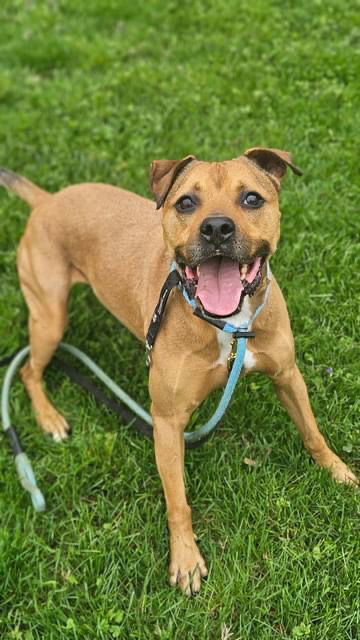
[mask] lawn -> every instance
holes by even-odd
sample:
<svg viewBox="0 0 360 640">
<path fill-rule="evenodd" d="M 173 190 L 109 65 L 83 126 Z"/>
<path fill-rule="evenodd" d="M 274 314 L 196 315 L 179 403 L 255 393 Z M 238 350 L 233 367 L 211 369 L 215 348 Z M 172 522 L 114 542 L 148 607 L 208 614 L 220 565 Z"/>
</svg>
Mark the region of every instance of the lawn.
<svg viewBox="0 0 360 640">
<path fill-rule="evenodd" d="M 280 1 L 198 0 L 175 2 L 124 0 L 3 0 L 0 9 L 0 163 L 54 191 L 72 182 L 105 181 L 148 195 L 148 166 L 154 158 L 179 158 L 191 152 L 206 160 L 235 157 L 248 147 L 258 145 L 290 150 L 305 177 L 289 176 L 284 182 L 282 197 L 282 239 L 271 265 L 287 297 L 300 362 L 321 428 L 332 446 L 354 470 L 360 470 L 359 234 L 360 29 L 358 3 L 353 0 Z M 242 381 L 220 430 L 204 447 L 187 453 L 187 487 L 200 546 L 211 570 L 198 598 L 188 599 L 166 585 L 168 550 L 164 501 L 150 441 L 121 426 L 120 421 L 50 366 L 46 377 L 49 394 L 74 427 L 71 438 L 62 446 L 49 441 L 38 430 L 22 385 L 16 382 L 12 395 L 13 417 L 47 500 L 47 512 L 36 515 L 20 485 L 4 437 L 0 449 L 0 637 L 4 639 L 248 640 L 282 639 L 355 640 L 360 637 L 360 593 L 359 494 L 334 482 L 310 461 L 292 424 L 280 408 L 268 380 L 255 376 Z M 144 349 L 97 302 L 90 291 L 77 285 L 72 295 L 66 340 L 87 352 L 129 393 L 148 405 Z M 27 343 L 27 313 L 17 282 L 14 254 L 29 211 L 24 203 L 0 191 L 0 355 Z M 201 411 L 208 415 L 213 401 Z M 257 466 L 244 463 L 250 457 Z"/>
</svg>

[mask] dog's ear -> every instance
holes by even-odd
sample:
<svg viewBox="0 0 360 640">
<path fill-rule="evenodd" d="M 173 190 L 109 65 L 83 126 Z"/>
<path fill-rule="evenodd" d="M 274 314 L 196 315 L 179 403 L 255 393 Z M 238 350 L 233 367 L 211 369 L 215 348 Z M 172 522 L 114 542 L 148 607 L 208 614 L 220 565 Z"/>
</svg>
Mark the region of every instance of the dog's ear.
<svg viewBox="0 0 360 640">
<path fill-rule="evenodd" d="M 287 167 L 290 167 L 295 174 L 300 176 L 304 173 L 292 161 L 290 153 L 281 150 L 270 148 L 260 148 L 257 147 L 248 149 L 243 154 L 268 173 L 273 176 L 279 181 L 282 179 L 286 172 Z"/>
<path fill-rule="evenodd" d="M 150 176 L 150 188 L 156 199 L 156 208 L 159 209 L 164 204 L 165 200 L 177 178 L 188 164 L 194 160 L 195 160 L 195 156 L 189 155 L 180 160 L 163 160 L 153 161 L 151 165 Z"/>
</svg>

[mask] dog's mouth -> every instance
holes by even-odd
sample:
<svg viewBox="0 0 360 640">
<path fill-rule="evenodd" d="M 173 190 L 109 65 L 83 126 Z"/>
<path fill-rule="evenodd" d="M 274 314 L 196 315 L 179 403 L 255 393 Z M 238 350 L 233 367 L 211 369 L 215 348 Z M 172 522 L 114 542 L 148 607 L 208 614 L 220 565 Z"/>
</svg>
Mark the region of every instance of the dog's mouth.
<svg viewBox="0 0 360 640">
<path fill-rule="evenodd" d="M 240 309 L 244 295 L 254 293 L 261 280 L 261 269 L 265 258 L 257 257 L 250 263 L 244 264 L 225 256 L 214 256 L 203 261 L 195 267 L 187 266 L 182 267 L 185 280 L 185 285 L 190 295 L 198 300 L 206 312 L 212 315 L 224 317 L 234 314 Z"/>
</svg>

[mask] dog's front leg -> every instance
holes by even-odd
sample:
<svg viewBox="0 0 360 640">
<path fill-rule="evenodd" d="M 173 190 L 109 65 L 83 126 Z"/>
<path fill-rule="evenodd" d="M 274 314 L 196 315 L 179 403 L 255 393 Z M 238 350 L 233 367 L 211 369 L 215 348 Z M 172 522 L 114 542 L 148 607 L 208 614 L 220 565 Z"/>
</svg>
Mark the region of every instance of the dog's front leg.
<svg viewBox="0 0 360 640">
<path fill-rule="evenodd" d="M 206 565 L 195 542 L 192 526 L 191 511 L 186 498 L 184 482 L 184 440 L 183 433 L 189 418 L 189 413 L 177 409 L 175 414 L 165 415 L 162 409 L 153 402 L 152 407 L 152 414 L 154 425 L 154 437 L 156 461 L 164 492 L 166 502 L 170 541 L 170 552 L 169 581 L 172 586 L 179 584 L 180 588 L 188 595 L 198 592 L 200 588 L 201 578 L 207 575 Z"/>
<path fill-rule="evenodd" d="M 202 361 L 198 361 L 192 353 L 188 359 L 186 355 L 169 362 L 166 345 L 161 350 L 162 344 L 159 340 L 153 364 L 150 370 L 149 389 L 152 402 L 151 410 L 154 428 L 155 457 L 165 496 L 170 538 L 170 554 L 169 579 L 172 586 L 178 585 L 188 596 L 200 590 L 201 578 L 207 576 L 207 568 L 195 542 L 192 526 L 191 511 L 186 498 L 184 480 L 184 431 L 192 413 L 208 393 L 212 374 L 207 370 Z"/>
<path fill-rule="evenodd" d="M 340 482 L 358 485 L 358 481 L 355 475 L 347 466 L 328 446 L 317 426 L 310 404 L 305 383 L 298 367 L 295 365 L 272 377 L 276 392 L 281 402 L 298 429 L 303 439 L 305 446 L 317 464 L 328 469 L 333 477 Z"/>
</svg>

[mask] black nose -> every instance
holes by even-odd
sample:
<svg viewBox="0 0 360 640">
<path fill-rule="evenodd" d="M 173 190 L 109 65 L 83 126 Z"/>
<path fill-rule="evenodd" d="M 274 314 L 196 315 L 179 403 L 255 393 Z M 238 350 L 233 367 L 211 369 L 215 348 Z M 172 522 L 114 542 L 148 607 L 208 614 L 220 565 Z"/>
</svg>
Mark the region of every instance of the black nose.
<svg viewBox="0 0 360 640">
<path fill-rule="evenodd" d="M 206 241 L 210 242 L 216 246 L 218 246 L 229 240 L 235 234 L 235 225 L 232 219 L 224 216 L 211 216 L 204 219 L 200 226 L 200 234 Z"/>
</svg>

